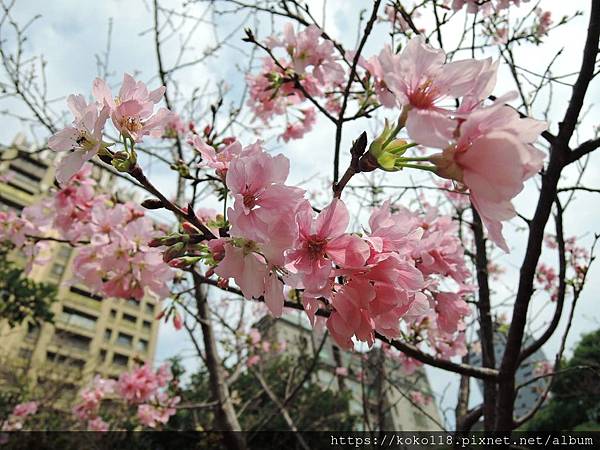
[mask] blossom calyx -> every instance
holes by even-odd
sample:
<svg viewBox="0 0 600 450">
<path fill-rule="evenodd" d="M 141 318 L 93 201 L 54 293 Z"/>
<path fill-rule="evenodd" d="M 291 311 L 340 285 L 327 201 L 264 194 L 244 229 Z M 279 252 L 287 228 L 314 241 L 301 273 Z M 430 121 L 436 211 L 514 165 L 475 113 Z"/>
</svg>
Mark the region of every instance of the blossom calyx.
<svg viewBox="0 0 600 450">
<path fill-rule="evenodd" d="M 429 157 L 429 161 L 433 163 L 436 169 L 435 171 L 438 176 L 463 183 L 463 176 L 464 178 L 463 170 L 455 161 L 454 157 L 455 149 L 452 147 L 446 149 L 441 153 L 434 154 Z"/>
<path fill-rule="evenodd" d="M 396 139 L 398 132 L 402 129 L 403 124 L 401 119 L 395 127 L 391 127 L 386 119 L 383 131 L 379 136 L 373 140 L 366 155 L 361 158 L 360 165 L 361 171 L 367 172 L 379 168 L 388 171 L 392 171 L 401 170 L 401 158 L 408 148 L 415 146 L 416 144 L 408 142 L 402 139 Z"/>
<path fill-rule="evenodd" d="M 121 151 L 114 153 L 111 162 L 112 166 L 116 168 L 119 172 L 129 172 L 132 168 L 136 166 L 137 161 L 137 157 L 133 149 L 131 153 Z"/>
</svg>

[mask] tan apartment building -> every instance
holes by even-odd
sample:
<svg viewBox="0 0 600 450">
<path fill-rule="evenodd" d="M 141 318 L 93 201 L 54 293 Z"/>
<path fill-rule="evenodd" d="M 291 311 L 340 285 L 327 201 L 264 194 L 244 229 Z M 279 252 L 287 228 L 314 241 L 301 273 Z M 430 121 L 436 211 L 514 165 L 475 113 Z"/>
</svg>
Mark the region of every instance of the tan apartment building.
<svg viewBox="0 0 600 450">
<path fill-rule="evenodd" d="M 13 329 L 0 320 L 0 350 L 5 370 L 10 365 L 24 369 L 31 383 L 44 383 L 59 378 L 65 383 L 75 386 L 85 383 L 97 374 L 107 377 L 115 378 L 138 361 L 153 361 L 157 343 L 158 321 L 154 320 L 159 311 L 156 301 L 148 296 L 141 301 L 103 298 L 89 291 L 84 285 L 67 283 L 72 277 L 72 266 L 77 250 L 64 243 L 51 243 L 47 264 L 34 266 L 30 276 L 36 281 L 54 284 L 57 288 L 57 302 L 53 303 L 54 324 L 45 323 L 40 328 L 29 322 Z M 0 209 L 11 209 L 19 211 L 43 196 L 54 183 L 53 152 L 49 151 L 32 153 L 23 138 L 17 137 L 11 149 L 3 151 L 0 163 Z M 96 167 L 94 174 L 100 188 L 107 188 L 115 182 L 111 174 Z M 18 261 L 22 256 L 14 255 L 14 259 Z"/>
<path fill-rule="evenodd" d="M 342 350 L 327 336 L 319 355 L 319 362 L 314 373 L 314 381 L 322 387 L 336 391 L 342 389 L 350 390 L 349 412 L 359 418 L 357 431 L 389 430 L 400 431 L 442 431 L 439 412 L 432 394 L 426 373 L 423 369 L 418 369 L 411 375 L 405 374 L 399 363 L 384 355 L 380 349 L 374 348 L 367 352 L 350 352 Z M 255 325 L 272 342 L 287 341 L 287 351 L 306 352 L 310 358 L 320 346 L 322 337 L 312 330 L 304 313 L 287 312 L 283 317 L 276 319 L 266 316 Z M 420 405 L 412 399 L 411 392 L 418 392 L 430 396 L 431 401 L 424 405 Z M 346 368 L 347 374 L 341 375 L 335 372 L 338 367 Z"/>
</svg>

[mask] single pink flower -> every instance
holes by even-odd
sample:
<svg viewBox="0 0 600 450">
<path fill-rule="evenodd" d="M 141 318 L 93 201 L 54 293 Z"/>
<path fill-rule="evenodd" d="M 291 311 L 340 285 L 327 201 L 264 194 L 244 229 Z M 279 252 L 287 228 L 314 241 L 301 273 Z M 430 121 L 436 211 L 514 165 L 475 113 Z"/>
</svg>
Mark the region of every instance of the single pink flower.
<svg viewBox="0 0 600 450">
<path fill-rule="evenodd" d="M 479 213 L 488 231 L 491 240 L 508 253 L 509 249 L 502 235 L 502 221 L 511 219 L 516 213 L 510 200 L 524 188 L 524 181 L 536 174 L 543 166 L 544 154 L 531 145 L 546 127 L 545 123 L 529 119 L 521 119 L 516 111 L 509 107 L 501 105 L 496 105 L 479 109 L 469 115 L 460 128 L 460 136 L 455 145 L 446 148 L 442 153 L 432 156 L 431 160 L 436 164 L 438 175 L 461 182 L 469 188 L 472 203 Z"/>
<path fill-rule="evenodd" d="M 420 35 L 411 39 L 400 55 L 382 54 L 380 61 L 383 70 L 386 74 L 385 82 L 396 98 L 399 105 L 410 106 L 406 125 L 406 129 L 410 137 L 420 144 L 443 148 L 447 145 L 455 125 L 446 108 L 440 106 L 441 102 L 464 96 L 472 92 L 474 80 L 485 70 L 487 76 L 489 61 L 465 60 L 446 63 L 444 51 L 435 49 L 428 45 Z"/>
<path fill-rule="evenodd" d="M 102 140 L 102 136 L 105 124 L 109 116 L 110 109 L 105 106 L 99 110 L 95 103 L 88 105 L 82 95 L 70 95 L 66 101 L 74 117 L 73 124 L 52 135 L 48 141 L 48 146 L 53 150 L 59 152 L 69 152 L 58 162 L 56 177 L 60 185 L 68 182 L 71 177 L 81 169 L 84 164 L 97 154 L 101 147 L 106 147 Z"/>
<path fill-rule="evenodd" d="M 316 219 L 313 218 L 312 208 L 306 202 L 298 212 L 297 219 L 299 234 L 293 250 L 287 253 L 289 265 L 301 274 L 305 287 L 309 289 L 320 289 L 325 286 L 332 270 L 332 263 L 345 267 L 362 267 L 369 255 L 369 245 L 359 237 L 345 233 L 349 222 L 349 214 L 343 201 L 336 199 L 319 213 Z"/>
<path fill-rule="evenodd" d="M 138 142 L 146 135 L 161 137 L 166 126 L 172 119 L 172 113 L 165 108 L 161 108 L 154 112 L 154 107 L 162 98 L 167 88 L 163 86 L 150 92 L 144 83 L 136 80 L 129 74 L 124 74 L 123 82 L 117 97 L 113 97 L 110 89 L 104 80 L 97 78 L 93 84 L 93 95 L 100 104 L 108 106 L 113 124 L 119 131 L 123 135 L 131 138 Z"/>
<path fill-rule="evenodd" d="M 98 416 L 88 422 L 88 431 L 103 432 L 107 432 L 109 429 L 109 424 L 100 417 Z"/>
</svg>

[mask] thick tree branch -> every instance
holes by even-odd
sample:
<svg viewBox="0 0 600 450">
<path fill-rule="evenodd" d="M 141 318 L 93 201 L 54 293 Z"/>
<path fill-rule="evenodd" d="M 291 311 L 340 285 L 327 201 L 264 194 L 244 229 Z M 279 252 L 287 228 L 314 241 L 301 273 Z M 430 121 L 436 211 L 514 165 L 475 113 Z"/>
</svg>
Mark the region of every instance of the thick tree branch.
<svg viewBox="0 0 600 450">
<path fill-rule="evenodd" d="M 541 250 L 545 227 L 550 214 L 562 168 L 568 163 L 569 142 L 573 134 L 589 84 L 593 76 L 600 37 L 600 1 L 592 0 L 589 25 L 580 72 L 574 85 L 569 106 L 560 127 L 560 131 L 551 149 L 550 158 L 547 169 L 543 177 L 540 195 L 534 216 L 531 223 L 526 251 L 520 271 L 519 284 L 504 354 L 500 368 L 500 380 L 496 412 L 497 416 L 495 430 L 500 431 L 509 431 L 514 427 L 513 416 L 515 389 L 515 375 L 519 362 L 519 358 L 527 316 L 528 307 L 533 291 L 533 281 Z"/>
</svg>

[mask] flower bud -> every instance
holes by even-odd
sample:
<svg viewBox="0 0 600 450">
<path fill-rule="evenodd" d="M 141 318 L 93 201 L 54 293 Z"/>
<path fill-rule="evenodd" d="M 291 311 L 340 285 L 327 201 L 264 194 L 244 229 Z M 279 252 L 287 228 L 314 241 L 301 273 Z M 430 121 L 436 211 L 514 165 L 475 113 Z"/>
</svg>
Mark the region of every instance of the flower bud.
<svg viewBox="0 0 600 450">
<path fill-rule="evenodd" d="M 181 318 L 180 314 L 176 311 L 175 310 L 173 317 L 173 324 L 176 330 L 180 330 L 183 326 L 182 318 Z"/>
<path fill-rule="evenodd" d="M 189 222 L 185 221 L 187 222 L 183 222 L 181 226 L 184 232 L 186 232 L 188 234 L 200 234 L 200 230 L 194 226 L 194 225 Z"/>
<path fill-rule="evenodd" d="M 163 202 L 159 199 L 152 198 L 148 198 L 141 203 L 141 206 L 147 209 L 155 210 L 156 209 L 160 209 L 164 207 L 164 206 Z"/>
<path fill-rule="evenodd" d="M 186 243 L 182 242 L 178 242 L 169 247 L 163 254 L 163 261 L 168 263 L 168 262 L 185 254 L 186 247 Z"/>
<path fill-rule="evenodd" d="M 390 127 L 386 119 L 383 132 L 371 143 L 368 151 L 360 161 L 360 166 L 363 171 L 367 172 L 380 168 L 387 171 L 394 171 L 401 170 L 402 166 L 401 164 L 402 158 L 406 150 L 416 145 L 415 143 L 409 143 L 402 139 L 394 139 L 400 130 L 400 126 L 394 128 Z"/>
<path fill-rule="evenodd" d="M 168 264 L 171 267 L 181 269 L 188 267 L 200 261 L 202 258 L 198 256 L 183 256 L 185 257 L 176 258 L 169 261 Z"/>
</svg>

